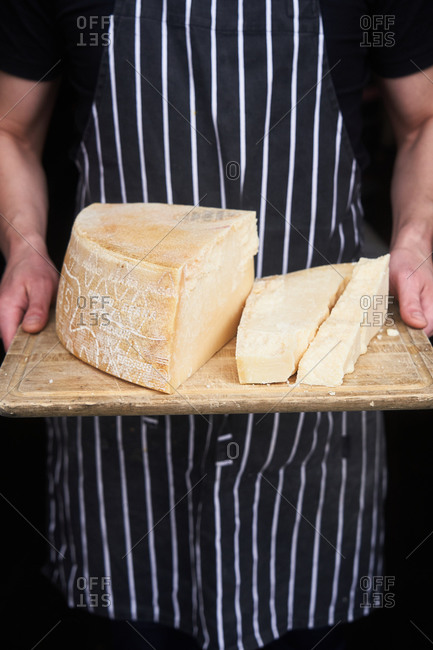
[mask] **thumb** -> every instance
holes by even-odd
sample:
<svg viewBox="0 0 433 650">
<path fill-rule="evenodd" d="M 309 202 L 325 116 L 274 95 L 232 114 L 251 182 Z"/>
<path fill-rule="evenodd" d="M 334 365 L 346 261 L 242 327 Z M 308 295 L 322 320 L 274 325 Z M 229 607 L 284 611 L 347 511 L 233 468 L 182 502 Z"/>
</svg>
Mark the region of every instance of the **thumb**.
<svg viewBox="0 0 433 650">
<path fill-rule="evenodd" d="M 420 329 L 425 328 L 428 322 L 424 312 L 421 300 L 421 287 L 414 276 L 399 275 L 397 283 L 397 293 L 400 312 L 401 316 L 405 323 L 412 327 Z"/>
<path fill-rule="evenodd" d="M 28 307 L 22 322 L 22 327 L 24 331 L 31 333 L 40 332 L 46 324 L 48 320 L 51 297 L 51 293 L 43 283 L 42 283 L 35 286 L 33 286 L 28 297 L 29 299 Z"/>
</svg>

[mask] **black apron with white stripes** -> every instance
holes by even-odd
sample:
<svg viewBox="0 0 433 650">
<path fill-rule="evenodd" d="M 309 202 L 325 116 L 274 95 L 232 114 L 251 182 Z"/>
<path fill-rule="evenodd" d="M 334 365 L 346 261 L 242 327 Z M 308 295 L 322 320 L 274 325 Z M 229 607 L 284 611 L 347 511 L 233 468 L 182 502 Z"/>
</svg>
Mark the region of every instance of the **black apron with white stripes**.
<svg viewBox="0 0 433 650">
<path fill-rule="evenodd" d="M 195 636 L 203 648 L 257 648 L 293 628 L 332 625 L 367 614 L 364 577 L 381 574 L 382 512 L 385 481 L 383 435 L 379 413 L 324 413 L 258 415 L 62 418 L 49 420 L 50 541 L 53 545 L 48 573 L 66 594 L 70 606 L 117 618 L 152 620 L 178 627 Z M 361 243 L 360 173 L 343 123 L 329 70 L 317 0 L 126 0 L 117 2 L 110 28 L 110 44 L 104 52 L 93 107 L 76 162 L 81 170 L 78 209 L 92 202 L 151 201 L 257 210 L 261 246 L 256 262 L 257 275 L 277 274 L 310 266 L 358 259 Z"/>
</svg>

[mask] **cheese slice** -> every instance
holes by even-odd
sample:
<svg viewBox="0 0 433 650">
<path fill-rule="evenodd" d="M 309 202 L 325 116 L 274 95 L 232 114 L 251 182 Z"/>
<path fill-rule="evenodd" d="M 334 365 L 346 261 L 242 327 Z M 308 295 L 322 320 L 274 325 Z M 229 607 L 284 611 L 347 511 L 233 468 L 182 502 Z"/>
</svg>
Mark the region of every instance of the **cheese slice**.
<svg viewBox="0 0 433 650">
<path fill-rule="evenodd" d="M 297 381 L 302 384 L 332 386 L 340 385 L 345 374 L 353 372 L 358 357 L 365 352 L 371 339 L 385 323 L 387 313 L 389 284 L 389 254 L 373 259 L 361 258 L 354 268 L 352 277 L 328 318 L 321 326 L 317 334 L 299 363 Z"/>
<path fill-rule="evenodd" d="M 343 273 L 330 265 L 312 268 L 288 274 L 266 277 L 256 281 L 246 303 L 237 333 L 236 356 L 237 366 L 240 383 L 269 383 L 286 381 L 296 371 L 300 359 L 315 335 L 320 324 L 328 317 L 330 310 L 343 290 L 352 273 L 353 264 L 341 265 Z"/>
<path fill-rule="evenodd" d="M 255 212 L 215 209 L 178 205 L 138 204 L 94 204 L 84 209 L 75 220 L 63 266 L 56 308 L 57 333 L 62 343 L 72 354 L 101 370 L 131 382 L 167 393 L 172 392 L 235 335 L 243 307 L 254 281 L 254 256 L 259 246 Z"/>
</svg>

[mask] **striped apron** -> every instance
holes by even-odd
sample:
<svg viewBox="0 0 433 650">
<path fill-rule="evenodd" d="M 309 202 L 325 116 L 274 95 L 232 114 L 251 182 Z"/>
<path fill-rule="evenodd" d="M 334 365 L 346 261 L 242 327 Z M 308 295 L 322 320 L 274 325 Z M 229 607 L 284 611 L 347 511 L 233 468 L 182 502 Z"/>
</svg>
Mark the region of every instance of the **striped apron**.
<svg viewBox="0 0 433 650">
<path fill-rule="evenodd" d="M 370 412 L 300 414 L 54 418 L 49 420 L 49 535 L 53 547 L 47 572 L 66 595 L 70 605 L 115 618 L 152 620 L 180 628 L 193 635 L 204 649 L 256 648 L 295 628 L 319 627 L 352 620 L 365 614 L 365 577 L 380 574 L 383 537 L 382 507 L 385 489 L 384 442 L 380 414 Z M 76 162 L 81 172 L 77 209 L 93 202 L 161 202 L 257 210 L 260 246 L 256 261 L 256 276 L 283 273 L 314 265 L 356 260 L 361 247 L 360 173 L 342 119 L 329 70 L 318 0 L 118 0 L 110 24 L 110 43 L 103 55 L 92 109 Z"/>
</svg>

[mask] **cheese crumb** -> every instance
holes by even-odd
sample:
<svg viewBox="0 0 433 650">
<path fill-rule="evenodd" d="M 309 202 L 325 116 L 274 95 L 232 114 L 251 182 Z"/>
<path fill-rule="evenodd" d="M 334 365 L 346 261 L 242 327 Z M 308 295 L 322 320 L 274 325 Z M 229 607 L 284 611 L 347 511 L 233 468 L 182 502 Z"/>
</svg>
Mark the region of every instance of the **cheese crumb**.
<svg viewBox="0 0 433 650">
<path fill-rule="evenodd" d="M 335 391 L 331 391 L 330 390 L 329 395 L 333 395 L 332 396 L 336 394 Z"/>
<path fill-rule="evenodd" d="M 53 379 L 50 379 L 49 382 L 51 385 L 53 383 Z"/>
<path fill-rule="evenodd" d="M 398 330 L 397 330 L 393 328 L 388 328 L 387 331 L 387 335 L 393 337 L 395 337 L 399 335 Z"/>
<path fill-rule="evenodd" d="M 374 401 L 371 401 L 370 404 L 371 407 L 374 407 Z"/>
</svg>

